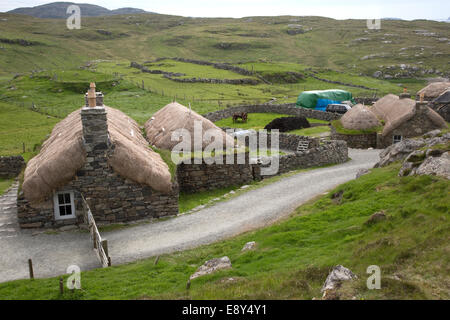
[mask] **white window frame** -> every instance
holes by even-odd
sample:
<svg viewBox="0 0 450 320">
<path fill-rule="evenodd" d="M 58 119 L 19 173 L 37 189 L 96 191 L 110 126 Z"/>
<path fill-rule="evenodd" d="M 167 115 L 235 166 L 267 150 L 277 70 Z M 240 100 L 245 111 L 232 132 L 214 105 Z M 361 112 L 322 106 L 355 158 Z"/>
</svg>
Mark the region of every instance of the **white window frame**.
<svg viewBox="0 0 450 320">
<path fill-rule="evenodd" d="M 393 135 L 393 144 L 401 142 L 403 139 L 402 135 Z M 399 137 L 400 137 L 400 140 L 397 140 L 394 138 Z"/>
<path fill-rule="evenodd" d="M 72 219 L 76 217 L 75 213 L 74 196 L 74 192 L 72 191 L 59 191 L 61 192 L 56 192 L 54 195 L 54 210 L 55 220 L 59 220 Z M 61 216 L 60 213 L 60 206 L 58 196 L 58 195 L 62 194 L 70 194 L 70 199 L 71 209 L 72 213 L 69 215 L 65 215 Z"/>
</svg>

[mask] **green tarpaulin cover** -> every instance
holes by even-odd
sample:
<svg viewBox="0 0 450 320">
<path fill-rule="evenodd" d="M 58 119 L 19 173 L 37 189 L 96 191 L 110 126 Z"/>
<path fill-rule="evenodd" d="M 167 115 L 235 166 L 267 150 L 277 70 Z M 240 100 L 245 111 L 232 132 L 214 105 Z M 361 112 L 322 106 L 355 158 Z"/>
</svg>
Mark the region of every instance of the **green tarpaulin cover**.
<svg viewBox="0 0 450 320">
<path fill-rule="evenodd" d="M 336 103 L 340 103 L 343 101 L 350 101 L 354 102 L 353 98 L 351 93 L 347 91 L 338 89 L 332 89 L 326 90 L 305 91 L 300 94 L 297 101 L 296 105 L 300 107 L 308 108 L 313 109 L 324 109 L 329 104 Z"/>
</svg>

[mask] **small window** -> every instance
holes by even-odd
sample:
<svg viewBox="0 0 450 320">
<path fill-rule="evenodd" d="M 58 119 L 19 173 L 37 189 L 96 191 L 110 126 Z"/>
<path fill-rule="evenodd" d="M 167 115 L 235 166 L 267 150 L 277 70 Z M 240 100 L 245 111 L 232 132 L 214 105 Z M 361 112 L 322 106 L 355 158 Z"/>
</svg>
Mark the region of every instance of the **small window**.
<svg viewBox="0 0 450 320">
<path fill-rule="evenodd" d="M 402 136 L 400 135 L 394 135 L 393 138 L 393 142 L 394 144 L 402 141 Z"/>
<path fill-rule="evenodd" d="M 73 192 L 60 192 L 55 194 L 54 199 L 54 203 L 55 219 L 59 220 L 61 219 L 65 219 L 74 218 L 75 216 L 74 196 Z"/>
</svg>

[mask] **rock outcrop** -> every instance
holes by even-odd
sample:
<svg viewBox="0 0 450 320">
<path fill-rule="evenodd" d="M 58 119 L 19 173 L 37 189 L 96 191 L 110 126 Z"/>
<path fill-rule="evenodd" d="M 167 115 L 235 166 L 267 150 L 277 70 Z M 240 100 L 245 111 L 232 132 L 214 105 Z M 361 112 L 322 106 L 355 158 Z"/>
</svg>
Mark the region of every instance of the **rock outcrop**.
<svg viewBox="0 0 450 320">
<path fill-rule="evenodd" d="M 213 273 L 214 272 L 218 270 L 227 269 L 231 268 L 232 266 L 230 259 L 226 256 L 225 256 L 221 258 L 215 258 L 207 261 L 201 266 L 200 266 L 194 274 L 190 276 L 190 280 L 194 279 L 198 277 Z"/>
<path fill-rule="evenodd" d="M 380 154 L 380 161 L 374 166 L 375 168 L 382 167 L 386 166 L 396 161 L 402 160 L 406 158 L 413 152 L 419 149 L 424 148 L 430 148 L 437 145 L 444 145 L 449 143 L 450 137 L 450 133 L 448 132 L 444 134 L 439 130 L 434 130 L 429 132 L 418 138 L 406 139 L 398 143 L 392 145 L 383 150 Z M 412 157 L 409 162 L 416 162 Z M 413 155 L 418 157 L 418 154 Z"/>
<path fill-rule="evenodd" d="M 349 269 L 341 265 L 336 265 L 332 270 L 326 279 L 321 291 L 323 295 L 322 299 L 329 299 L 337 295 L 332 293 L 337 289 L 338 289 L 343 281 L 347 281 L 357 279 L 357 276 Z"/>
</svg>

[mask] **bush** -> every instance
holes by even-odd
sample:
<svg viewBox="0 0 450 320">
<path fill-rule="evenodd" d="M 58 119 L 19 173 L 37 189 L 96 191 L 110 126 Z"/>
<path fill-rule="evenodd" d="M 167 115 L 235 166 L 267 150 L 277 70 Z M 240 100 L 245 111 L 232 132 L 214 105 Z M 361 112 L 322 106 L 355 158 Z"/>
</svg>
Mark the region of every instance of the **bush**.
<svg viewBox="0 0 450 320">
<path fill-rule="evenodd" d="M 300 129 L 312 127 L 308 121 L 305 117 L 283 117 L 281 118 L 277 118 L 273 120 L 263 128 L 267 130 L 277 129 L 281 132 L 285 132 Z"/>
</svg>

